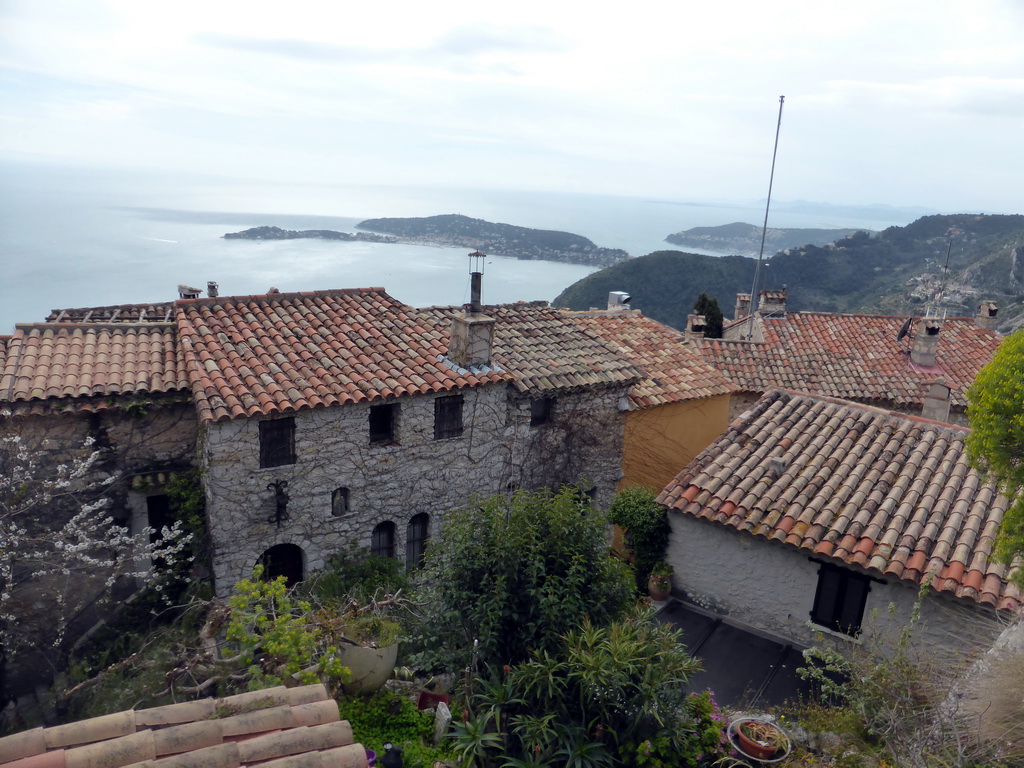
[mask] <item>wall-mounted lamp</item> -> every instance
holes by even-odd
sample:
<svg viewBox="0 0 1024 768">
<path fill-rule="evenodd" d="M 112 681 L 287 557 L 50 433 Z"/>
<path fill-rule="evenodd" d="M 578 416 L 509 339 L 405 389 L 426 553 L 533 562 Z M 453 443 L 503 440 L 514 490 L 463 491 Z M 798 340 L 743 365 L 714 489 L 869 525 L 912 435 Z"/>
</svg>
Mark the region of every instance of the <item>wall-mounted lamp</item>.
<svg viewBox="0 0 1024 768">
<path fill-rule="evenodd" d="M 275 480 L 267 485 L 267 490 L 274 490 L 275 514 L 268 518 L 268 522 L 272 523 L 276 523 L 277 527 L 281 527 L 283 521 L 288 520 L 287 505 L 290 498 L 286 490 L 289 481 L 283 480 Z"/>
</svg>

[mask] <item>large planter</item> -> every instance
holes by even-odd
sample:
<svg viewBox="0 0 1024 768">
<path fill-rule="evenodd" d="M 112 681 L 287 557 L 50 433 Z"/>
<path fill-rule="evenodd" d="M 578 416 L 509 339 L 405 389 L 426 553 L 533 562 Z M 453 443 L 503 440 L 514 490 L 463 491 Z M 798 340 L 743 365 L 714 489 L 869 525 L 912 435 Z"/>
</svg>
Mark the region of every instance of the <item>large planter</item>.
<svg viewBox="0 0 1024 768">
<path fill-rule="evenodd" d="M 380 689 L 388 679 L 392 676 L 397 658 L 398 644 L 379 648 L 343 644 L 340 649 L 340 660 L 351 671 L 350 679 L 342 686 L 347 693 L 372 693 Z"/>
</svg>

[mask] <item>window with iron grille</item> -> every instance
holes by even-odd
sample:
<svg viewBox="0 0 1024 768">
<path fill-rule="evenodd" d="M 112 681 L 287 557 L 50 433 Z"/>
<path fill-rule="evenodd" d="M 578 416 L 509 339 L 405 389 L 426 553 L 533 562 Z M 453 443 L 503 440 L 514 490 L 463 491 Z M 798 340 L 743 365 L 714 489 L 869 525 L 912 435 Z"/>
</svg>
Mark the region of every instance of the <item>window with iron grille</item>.
<svg viewBox="0 0 1024 768">
<path fill-rule="evenodd" d="M 440 397 L 434 400 L 435 415 L 434 426 L 434 439 L 441 439 L 457 437 L 463 435 L 463 396 L 459 395 Z"/>
<path fill-rule="evenodd" d="M 395 442 L 395 432 L 398 404 L 384 404 L 371 406 L 369 410 L 369 437 L 371 443 L 390 443 Z"/>
<path fill-rule="evenodd" d="M 812 623 L 849 635 L 855 635 L 859 633 L 870 586 L 871 578 L 828 564 L 821 564 L 814 604 L 811 614 Z"/>
<path fill-rule="evenodd" d="M 332 515 L 336 517 L 347 515 L 350 510 L 349 501 L 349 489 L 345 487 L 339 487 L 332 492 Z"/>
<path fill-rule="evenodd" d="M 266 468 L 292 464 L 296 463 L 295 448 L 295 422 L 293 417 L 259 421 L 260 459 L 260 468 Z"/>
<path fill-rule="evenodd" d="M 429 516 L 423 512 L 412 517 L 407 527 L 406 556 L 406 570 L 411 571 L 418 569 L 422 563 L 426 544 L 429 538 Z"/>
<path fill-rule="evenodd" d="M 554 414 L 555 398 L 553 397 L 534 398 L 531 402 L 531 426 L 539 426 L 552 423 Z"/>
<path fill-rule="evenodd" d="M 377 525 L 373 530 L 371 541 L 371 555 L 394 558 L 395 554 L 396 527 L 394 523 L 390 521 L 386 521 Z"/>
</svg>

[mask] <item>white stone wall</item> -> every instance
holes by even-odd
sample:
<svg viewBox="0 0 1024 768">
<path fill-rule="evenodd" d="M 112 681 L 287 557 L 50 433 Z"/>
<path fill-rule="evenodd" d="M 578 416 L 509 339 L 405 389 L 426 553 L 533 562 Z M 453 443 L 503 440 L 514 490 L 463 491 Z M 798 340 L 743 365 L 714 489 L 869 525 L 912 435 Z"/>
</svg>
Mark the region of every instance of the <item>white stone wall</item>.
<svg viewBox="0 0 1024 768">
<path fill-rule="evenodd" d="M 812 561 L 810 552 L 670 511 L 671 535 L 667 559 L 674 569 L 673 591 L 676 595 L 725 617 L 806 647 L 816 644 L 819 633 L 841 639 L 846 636 L 809 626 L 818 579 L 819 563 Z M 949 651 L 990 645 L 1001 626 L 995 611 L 970 602 L 931 593 L 922 604 L 922 625 L 917 640 L 926 646 Z M 872 582 L 864 613 L 864 630 L 890 634 L 908 623 L 918 592 L 916 585 L 886 576 L 883 583 Z M 854 571 L 880 578 L 876 573 L 850 568 Z"/>
<path fill-rule="evenodd" d="M 214 570 L 218 592 L 225 594 L 236 581 L 248 575 L 262 553 L 275 544 L 295 544 L 303 550 L 305 574 L 323 566 L 332 554 L 353 539 L 369 547 L 374 526 L 389 520 L 396 525 L 396 556 L 404 562 L 406 529 L 410 519 L 419 512 L 431 515 L 430 535 L 436 534 L 440 511 L 466 504 L 475 494 L 490 495 L 520 488 L 546 487 L 575 480 L 586 467 L 589 485 L 597 485 L 599 502 L 608 503 L 621 471 L 622 415 L 615 407 L 623 390 L 610 390 L 565 396 L 557 401 L 555 426 L 530 428 L 530 401 L 511 399 L 506 385 L 462 390 L 464 434 L 460 437 L 434 441 L 434 399 L 453 393 L 395 399 L 399 408 L 394 445 L 370 444 L 368 436 L 369 405 L 364 403 L 295 413 L 296 464 L 260 469 L 258 419 L 242 419 L 208 425 L 203 440 L 208 519 L 214 550 Z M 274 494 L 266 486 L 277 480 L 288 481 L 288 519 L 279 527 L 269 519 L 274 515 Z M 341 486 L 349 489 L 349 514 L 333 517 L 330 493 Z"/>
</svg>

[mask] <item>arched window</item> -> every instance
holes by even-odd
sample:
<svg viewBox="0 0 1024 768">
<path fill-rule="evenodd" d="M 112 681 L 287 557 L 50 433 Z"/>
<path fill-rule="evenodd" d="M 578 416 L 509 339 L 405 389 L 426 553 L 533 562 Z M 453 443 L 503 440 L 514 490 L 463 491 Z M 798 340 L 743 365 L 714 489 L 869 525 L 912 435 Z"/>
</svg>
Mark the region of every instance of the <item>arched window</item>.
<svg viewBox="0 0 1024 768">
<path fill-rule="evenodd" d="M 264 579 L 273 580 L 280 576 L 285 576 L 289 589 L 303 580 L 304 574 L 304 556 L 301 548 L 293 544 L 279 544 L 268 549 L 259 557 L 259 563 L 264 569 Z"/>
<path fill-rule="evenodd" d="M 420 513 L 411 518 L 407 527 L 406 554 L 406 567 L 409 571 L 417 569 L 421 565 L 425 550 L 425 546 L 429 536 L 429 516 L 425 513 Z"/>
<path fill-rule="evenodd" d="M 396 525 L 390 521 L 379 523 L 373 530 L 371 544 L 371 554 L 376 556 L 391 557 L 395 556 Z"/>
</svg>

